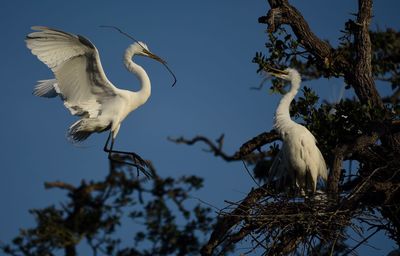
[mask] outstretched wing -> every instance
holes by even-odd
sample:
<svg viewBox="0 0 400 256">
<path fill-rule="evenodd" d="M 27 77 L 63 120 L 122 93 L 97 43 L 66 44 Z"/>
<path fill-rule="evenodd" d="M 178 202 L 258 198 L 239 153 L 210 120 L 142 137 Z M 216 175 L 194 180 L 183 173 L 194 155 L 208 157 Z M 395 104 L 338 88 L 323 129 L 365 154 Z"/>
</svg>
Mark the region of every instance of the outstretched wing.
<svg viewBox="0 0 400 256">
<path fill-rule="evenodd" d="M 29 34 L 26 38 L 26 43 L 31 52 L 35 55 L 52 70 L 56 78 L 56 83 L 53 84 L 55 91 L 62 97 L 65 105 L 73 115 L 86 115 L 90 117 L 94 117 L 98 116 L 101 110 L 101 104 L 106 98 L 116 96 L 117 89 L 107 78 L 102 67 L 97 49 L 89 40 L 84 37 L 79 35 L 75 35 L 58 30 L 40 26 L 36 26 L 31 28 L 38 31 Z"/>
</svg>

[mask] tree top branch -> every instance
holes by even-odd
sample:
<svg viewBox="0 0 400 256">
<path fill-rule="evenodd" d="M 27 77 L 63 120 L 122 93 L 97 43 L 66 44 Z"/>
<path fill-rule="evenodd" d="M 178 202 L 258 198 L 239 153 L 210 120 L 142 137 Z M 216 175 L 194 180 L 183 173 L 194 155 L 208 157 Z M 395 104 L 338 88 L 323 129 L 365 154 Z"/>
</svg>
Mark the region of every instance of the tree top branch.
<svg viewBox="0 0 400 256">
<path fill-rule="evenodd" d="M 268 24 L 268 32 L 275 32 L 279 26 L 285 24 L 291 27 L 299 42 L 308 52 L 314 56 L 322 68 L 333 71 L 328 73 L 335 74 L 342 74 L 347 82 L 353 86 L 358 97 L 363 104 L 370 105 L 382 109 L 384 108 L 382 100 L 376 88 L 372 74 L 371 59 L 371 42 L 369 32 L 369 26 L 372 15 L 372 0 L 359 0 L 359 8 L 356 22 L 353 22 L 352 31 L 354 35 L 354 55 L 348 59 L 335 50 L 329 43 L 317 37 L 311 30 L 309 25 L 300 12 L 286 0 L 268 0 L 271 7 L 266 16 L 260 17 L 258 22 Z"/>
<path fill-rule="evenodd" d="M 311 30 L 308 24 L 304 18 L 298 10 L 293 6 L 289 4 L 287 0 L 268 0 L 271 8 L 267 14 L 267 16 L 260 17 L 259 20 L 260 23 L 266 23 L 268 26 L 268 32 L 275 32 L 278 27 L 283 24 L 286 24 L 290 26 L 301 44 L 303 45 L 305 49 L 311 52 L 317 56 L 319 60 L 325 63 L 329 62 L 329 58 L 331 54 L 332 48 L 329 43 L 318 38 Z"/>
</svg>

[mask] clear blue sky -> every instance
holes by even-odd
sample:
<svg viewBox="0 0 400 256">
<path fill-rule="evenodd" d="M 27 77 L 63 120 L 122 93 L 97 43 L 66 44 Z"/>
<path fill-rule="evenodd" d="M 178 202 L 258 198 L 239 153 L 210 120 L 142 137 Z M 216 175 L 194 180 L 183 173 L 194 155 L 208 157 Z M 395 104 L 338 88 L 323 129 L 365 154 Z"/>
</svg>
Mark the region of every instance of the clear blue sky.
<svg viewBox="0 0 400 256">
<path fill-rule="evenodd" d="M 83 35 L 89 38 L 98 48 L 106 74 L 115 85 L 127 89 L 137 89 L 138 81 L 123 68 L 122 57 L 125 48 L 132 42 L 114 31 L 99 28 L 99 25 L 116 25 L 146 43 L 152 51 L 167 60 L 178 78 L 177 87 L 171 88 L 171 78 L 164 68 L 156 62 L 143 59 L 136 59 L 144 66 L 152 80 L 152 95 L 148 103 L 128 117 L 122 125 L 116 143 L 116 148 L 135 151 L 145 158 L 153 161 L 160 175 L 177 177 L 187 173 L 205 177 L 205 188 L 195 196 L 217 207 L 224 207 L 223 200 L 240 200 L 254 186 L 240 163 L 227 163 L 202 151 L 202 146 L 189 147 L 168 142 L 167 136 L 182 136 L 190 137 L 201 134 L 214 138 L 225 132 L 225 150 L 232 154 L 245 141 L 262 132 L 270 129 L 274 111 L 279 97 L 268 93 L 267 86 L 261 91 L 249 90 L 250 86 L 258 86 L 262 78 L 256 74 L 256 65 L 251 63 L 254 53 L 263 49 L 266 37 L 264 25 L 258 23 L 256 18 L 265 14 L 269 6 L 265 0 L 197 1 L 75 1 L 26 1 L 2 1 L 0 5 L 0 17 L 2 26 L 1 53 L 2 92 L 0 96 L 0 110 L 2 121 L 0 127 L 1 150 L 0 193 L 0 241 L 8 241 L 17 234 L 19 228 L 32 226 L 33 220 L 27 209 L 43 207 L 63 199 L 64 194 L 55 190 L 50 192 L 44 189 L 43 182 L 59 180 L 76 184 L 83 179 L 101 180 L 108 172 L 108 161 L 102 149 L 107 134 L 96 134 L 81 147 L 74 146 L 65 139 L 66 130 L 74 120 L 58 99 L 37 98 L 31 94 L 35 81 L 52 77 L 51 71 L 25 48 L 24 38 L 32 25 L 44 25 Z M 352 18 L 351 13 L 356 12 L 356 1 L 302 1 L 292 1 L 304 15 L 317 35 L 327 39 L 335 44 L 345 21 Z M 400 28 L 399 2 L 395 0 L 375 1 L 373 26 Z M 335 100 L 343 83 L 338 80 L 307 83 L 320 93 L 323 99 Z M 363 249 L 363 255 L 381 255 L 390 250 L 393 244 L 382 239 L 373 245 L 383 250 Z"/>
</svg>

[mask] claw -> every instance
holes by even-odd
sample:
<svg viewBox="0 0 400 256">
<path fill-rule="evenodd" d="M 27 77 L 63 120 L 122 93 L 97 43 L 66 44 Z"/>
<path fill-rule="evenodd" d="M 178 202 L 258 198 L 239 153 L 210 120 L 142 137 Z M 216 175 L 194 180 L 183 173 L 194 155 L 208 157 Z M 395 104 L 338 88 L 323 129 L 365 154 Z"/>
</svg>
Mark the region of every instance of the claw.
<svg viewBox="0 0 400 256">
<path fill-rule="evenodd" d="M 130 155 L 132 158 L 133 163 L 120 160 L 113 158 L 111 154 L 108 156 L 109 160 L 120 164 L 123 164 L 132 166 L 136 168 L 139 176 L 139 172 L 143 173 L 146 177 L 146 178 L 150 179 L 154 177 L 153 176 L 151 172 L 147 170 L 148 166 L 147 162 L 144 160 L 138 155 L 132 152 L 124 152 L 124 154 Z"/>
</svg>

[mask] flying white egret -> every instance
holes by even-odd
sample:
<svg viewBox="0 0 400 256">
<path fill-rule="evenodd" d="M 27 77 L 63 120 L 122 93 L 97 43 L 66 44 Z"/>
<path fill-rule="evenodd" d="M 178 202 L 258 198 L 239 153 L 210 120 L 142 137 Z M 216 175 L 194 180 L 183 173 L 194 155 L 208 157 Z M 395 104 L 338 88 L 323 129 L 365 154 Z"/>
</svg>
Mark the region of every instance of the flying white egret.
<svg viewBox="0 0 400 256">
<path fill-rule="evenodd" d="M 174 77 L 176 82 L 176 78 L 161 58 L 150 52 L 146 44 L 136 41 L 125 50 L 124 61 L 126 68 L 140 80 L 141 86 L 140 91 L 130 91 L 117 88 L 107 79 L 101 64 L 98 49 L 85 37 L 64 32 L 59 30 L 41 26 L 35 26 L 31 28 L 38 31 L 29 34 L 26 38 L 26 45 L 37 58 L 48 66 L 54 74 L 55 79 L 40 80 L 34 89 L 34 95 L 49 98 L 59 96 L 64 102 L 65 107 L 74 115 L 80 116 L 80 119 L 71 125 L 68 131 L 68 136 L 72 141 L 77 142 L 87 139 L 92 133 L 110 130 L 104 149 L 108 154 L 109 160 L 122 162 L 112 157 L 113 153 L 127 154 L 131 156 L 134 163 L 128 163 L 140 169 L 147 176 L 151 176 L 145 169 L 146 163 L 141 157 L 132 152 L 118 151 L 112 149 L 122 122 L 128 114 L 144 104 L 148 99 L 151 93 L 151 85 L 149 77 L 143 68 L 131 60 L 136 55 L 145 56 L 156 60 L 162 63 Z"/>
<path fill-rule="evenodd" d="M 328 173 L 325 161 L 321 153 L 316 144 L 316 139 L 307 128 L 293 121 L 290 116 L 289 108 L 292 101 L 300 88 L 301 77 L 297 70 L 289 68 L 283 71 L 269 67 L 268 66 L 265 71 L 277 77 L 291 82 L 291 89 L 282 97 L 276 110 L 274 122 L 274 128 L 281 136 L 283 143 L 280 151 L 276 157 L 270 169 L 269 176 L 270 181 L 275 180 L 280 188 L 288 184 L 294 185 L 299 188 L 302 194 L 306 191 L 315 193 L 318 177 L 320 177 L 326 182 Z"/>
</svg>

